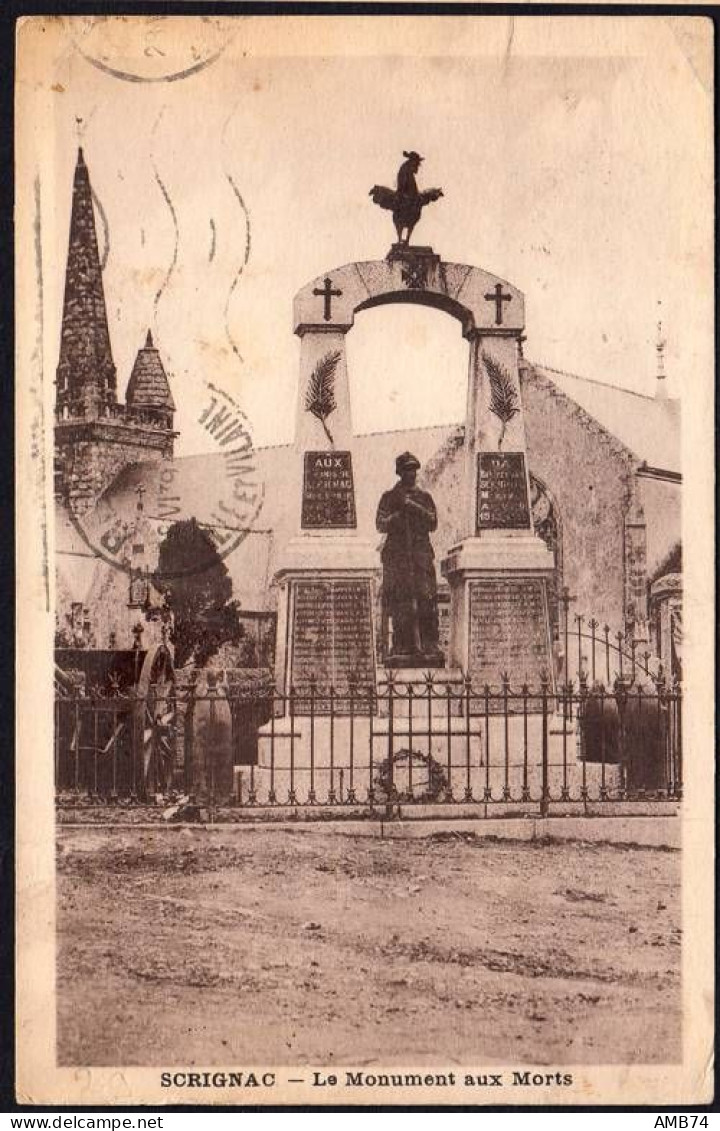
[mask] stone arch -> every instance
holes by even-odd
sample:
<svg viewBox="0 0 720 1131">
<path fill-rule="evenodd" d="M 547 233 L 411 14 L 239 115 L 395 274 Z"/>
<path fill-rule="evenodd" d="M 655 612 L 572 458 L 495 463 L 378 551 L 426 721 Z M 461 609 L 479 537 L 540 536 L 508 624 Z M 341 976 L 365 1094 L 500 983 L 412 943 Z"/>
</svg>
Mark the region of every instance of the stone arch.
<svg viewBox="0 0 720 1131">
<path fill-rule="evenodd" d="M 295 444 L 297 452 L 320 451 L 328 447 L 328 435 L 322 418 L 308 408 L 318 373 L 332 372 L 332 428 L 329 445 L 338 451 L 351 449 L 353 436 L 347 365 L 346 337 L 358 312 L 390 304 L 412 304 L 433 308 L 457 320 L 469 345 L 469 385 L 473 389 L 481 379 L 481 351 L 491 348 L 516 376 L 519 341 L 524 325 L 524 296 L 517 288 L 484 270 L 469 265 L 444 262 L 429 249 L 411 247 L 392 251 L 385 260 L 357 262 L 340 266 L 306 284 L 294 297 L 294 332 L 301 338 L 300 375 L 296 413 Z M 468 463 L 474 463 L 474 444 L 468 450 Z"/>
<path fill-rule="evenodd" d="M 433 290 L 389 290 L 380 294 L 371 296 L 355 307 L 354 314 L 377 307 L 392 304 L 409 304 L 427 307 L 447 314 L 461 323 L 463 330 L 473 327 L 473 313 L 471 309 L 455 298 L 442 292 Z"/>
<path fill-rule="evenodd" d="M 409 304 L 380 304 L 357 313 L 353 331 L 346 336 L 347 367 L 351 391 L 353 428 L 355 435 L 397 428 L 428 428 L 452 424 L 463 419 L 467 406 L 468 347 L 455 319 L 431 306 Z"/>
<path fill-rule="evenodd" d="M 380 261 L 369 261 L 347 264 L 330 271 L 306 284 L 297 294 L 294 301 L 294 332 L 301 336 L 311 331 L 346 333 L 352 326 L 356 312 L 391 303 L 412 303 L 435 308 L 460 321 L 464 336 L 470 338 L 476 332 L 517 334 L 524 327 L 524 295 L 506 281 L 479 268 L 467 265 L 443 262 L 431 252 L 410 248 Z"/>
</svg>

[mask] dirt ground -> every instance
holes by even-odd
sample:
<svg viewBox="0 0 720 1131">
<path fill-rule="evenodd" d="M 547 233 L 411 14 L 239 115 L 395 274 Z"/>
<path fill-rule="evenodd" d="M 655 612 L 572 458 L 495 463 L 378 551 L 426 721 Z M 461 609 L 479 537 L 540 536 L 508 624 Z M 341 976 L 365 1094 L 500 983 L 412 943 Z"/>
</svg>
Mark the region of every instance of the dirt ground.
<svg viewBox="0 0 720 1131">
<path fill-rule="evenodd" d="M 63 1065 L 280 1065 L 561 1064 L 677 1061 L 680 1056 L 680 854 L 670 851 L 573 843 L 503 842 L 445 833 L 427 839 L 381 840 L 322 831 L 258 829 L 60 829 L 58 849 L 58 1057 Z"/>
</svg>

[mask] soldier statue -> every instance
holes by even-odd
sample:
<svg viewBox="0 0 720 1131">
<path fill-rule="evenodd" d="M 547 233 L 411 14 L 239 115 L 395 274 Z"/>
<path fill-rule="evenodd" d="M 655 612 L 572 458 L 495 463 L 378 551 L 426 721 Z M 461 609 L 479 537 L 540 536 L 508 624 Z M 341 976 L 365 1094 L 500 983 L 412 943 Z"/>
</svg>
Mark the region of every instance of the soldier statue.
<svg viewBox="0 0 720 1131">
<path fill-rule="evenodd" d="M 383 570 L 382 592 L 385 612 L 392 620 L 392 649 L 385 661 L 389 667 L 437 667 L 445 665 L 438 644 L 437 590 L 433 550 L 429 534 L 437 528 L 437 513 L 432 496 L 415 485 L 420 462 L 413 454 L 406 452 L 396 458 L 396 472 L 400 480 L 393 488 L 382 495 L 377 509 L 376 524 L 378 531 L 386 536 L 381 555 Z"/>
</svg>

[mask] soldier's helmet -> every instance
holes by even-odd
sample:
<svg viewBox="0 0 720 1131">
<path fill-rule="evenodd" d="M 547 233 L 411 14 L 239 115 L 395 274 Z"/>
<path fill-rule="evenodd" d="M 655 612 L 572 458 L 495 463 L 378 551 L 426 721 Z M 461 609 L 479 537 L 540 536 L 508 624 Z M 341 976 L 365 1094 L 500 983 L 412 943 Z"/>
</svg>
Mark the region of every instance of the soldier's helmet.
<svg viewBox="0 0 720 1131">
<path fill-rule="evenodd" d="M 418 470 L 421 465 L 419 460 L 411 452 L 407 451 L 397 457 L 395 462 L 396 472 L 399 476 L 406 470 L 413 469 Z"/>
</svg>

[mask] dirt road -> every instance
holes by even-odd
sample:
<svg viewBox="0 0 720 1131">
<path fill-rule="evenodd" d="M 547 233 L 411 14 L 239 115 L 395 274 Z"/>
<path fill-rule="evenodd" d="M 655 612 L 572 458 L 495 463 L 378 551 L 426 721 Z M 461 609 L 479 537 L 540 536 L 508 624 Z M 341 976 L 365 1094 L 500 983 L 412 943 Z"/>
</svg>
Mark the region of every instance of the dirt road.
<svg viewBox="0 0 720 1131">
<path fill-rule="evenodd" d="M 58 911 L 58 1057 L 62 1065 L 323 1065 L 431 1064 L 672 1062 L 680 1056 L 680 950 L 679 853 L 598 845 L 497 842 L 444 835 L 422 840 L 378 840 L 320 831 L 166 829 L 155 831 L 64 828 L 59 832 Z"/>
</svg>

